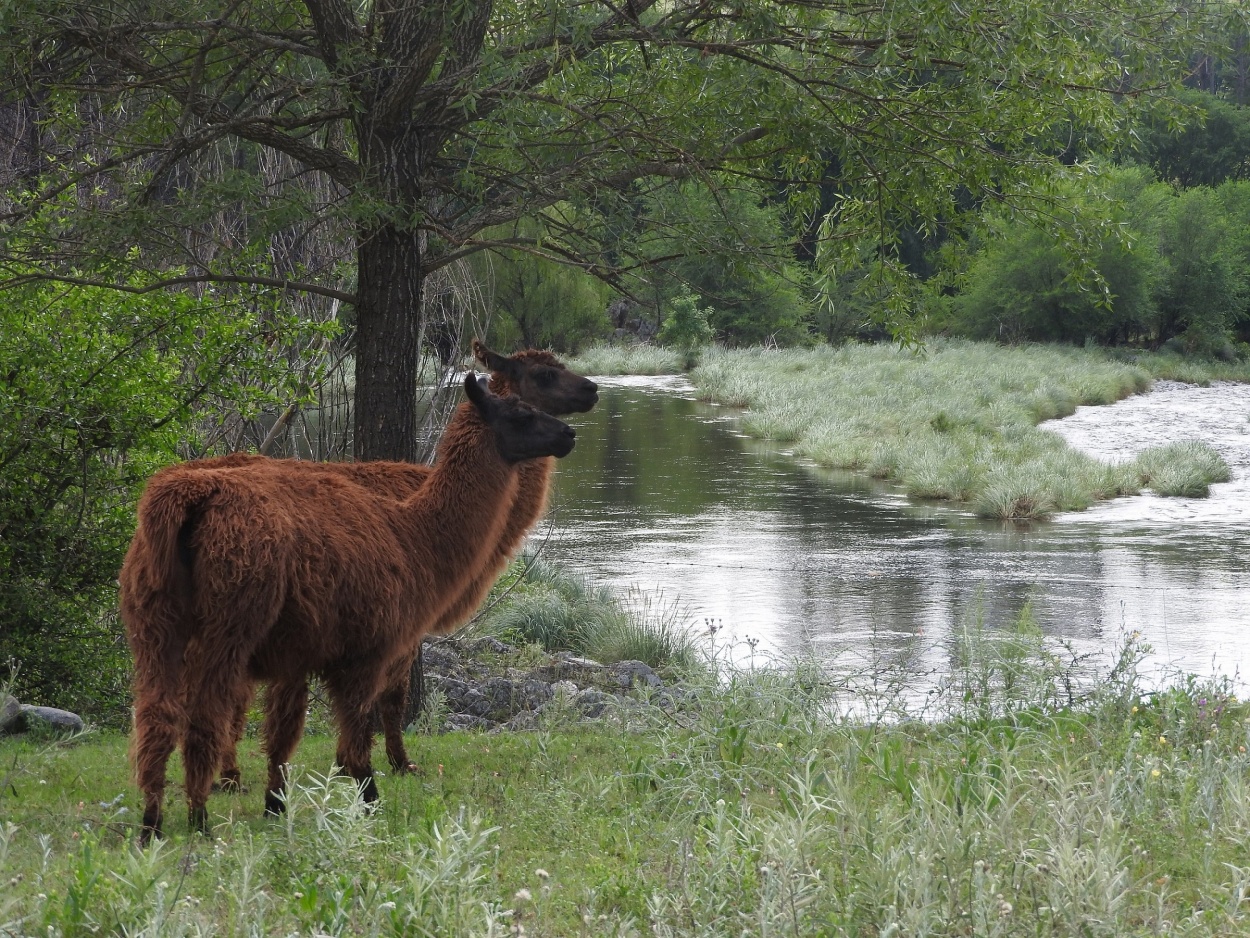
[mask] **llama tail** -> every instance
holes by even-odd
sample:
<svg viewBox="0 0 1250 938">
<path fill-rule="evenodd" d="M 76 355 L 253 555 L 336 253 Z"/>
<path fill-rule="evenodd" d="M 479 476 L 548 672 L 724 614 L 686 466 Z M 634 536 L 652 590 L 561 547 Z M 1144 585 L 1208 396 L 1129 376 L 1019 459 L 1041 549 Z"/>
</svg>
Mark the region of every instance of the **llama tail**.
<svg viewBox="0 0 1250 938">
<path fill-rule="evenodd" d="M 119 577 L 121 613 L 135 662 L 135 707 L 154 710 L 150 717 L 166 725 L 183 725 L 181 692 L 184 653 L 195 629 L 192 601 L 192 567 L 191 536 L 202 505 L 217 489 L 215 474 L 209 471 L 179 472 L 175 469 L 159 473 L 150 480 L 137 509 L 139 523 Z"/>
</svg>

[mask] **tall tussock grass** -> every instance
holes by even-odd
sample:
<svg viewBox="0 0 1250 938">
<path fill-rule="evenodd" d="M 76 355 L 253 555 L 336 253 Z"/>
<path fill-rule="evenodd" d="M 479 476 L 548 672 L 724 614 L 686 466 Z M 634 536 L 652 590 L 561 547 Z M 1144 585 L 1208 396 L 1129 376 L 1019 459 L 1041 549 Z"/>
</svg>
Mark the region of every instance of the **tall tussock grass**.
<svg viewBox="0 0 1250 938">
<path fill-rule="evenodd" d="M 1143 486 L 1147 486 L 1157 494 L 1167 496 L 1206 497 L 1212 483 L 1229 481 L 1230 473 L 1227 464 L 1209 445 L 1195 441 L 1185 441 L 1144 450 L 1137 458 L 1134 465 Z"/>
<path fill-rule="evenodd" d="M 1078 405 L 1111 403 L 1149 387 L 1158 357 L 1145 357 L 1142 364 L 1116 360 L 1098 351 L 1054 346 L 1005 347 L 982 343 L 936 340 L 915 350 L 888 345 L 854 345 L 806 350 L 710 350 L 692 376 L 702 399 L 748 409 L 741 423 L 749 434 L 790 444 L 796 454 L 828 467 L 866 471 L 898 482 L 912 496 L 962 502 L 983 516 L 1006 519 L 1042 518 L 1059 511 L 1083 509 L 1098 500 L 1137 492 L 1146 484 L 1160 494 L 1205 495 L 1205 484 L 1228 472 L 1215 452 L 1198 444 L 1161 449 L 1136 467 L 1111 467 L 1074 451 L 1058 436 L 1036 426 L 1042 421 L 1071 414 Z"/>
<path fill-rule="evenodd" d="M 686 358 L 680 350 L 652 345 L 633 343 L 604 344 L 592 345 L 565 361 L 569 368 L 582 374 L 610 376 L 617 375 L 653 375 L 678 374 L 685 370 Z"/>
<path fill-rule="evenodd" d="M 682 675 L 700 666 L 701 655 L 691 634 L 689 613 L 678 603 L 665 603 L 634 590 L 622 597 L 607 587 L 593 586 L 583 577 L 548 562 L 535 553 L 525 553 L 501 581 L 485 611 L 466 631 L 467 635 L 491 634 L 516 643 L 538 645 L 548 651 L 571 651 L 604 663 L 638 659 L 658 670 Z"/>
</svg>

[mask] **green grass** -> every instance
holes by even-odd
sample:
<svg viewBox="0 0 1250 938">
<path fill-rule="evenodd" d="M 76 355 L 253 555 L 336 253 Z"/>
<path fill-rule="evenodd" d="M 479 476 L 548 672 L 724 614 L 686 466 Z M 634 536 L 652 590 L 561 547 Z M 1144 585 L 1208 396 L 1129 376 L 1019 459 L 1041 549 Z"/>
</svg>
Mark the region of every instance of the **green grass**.
<svg viewBox="0 0 1250 938">
<path fill-rule="evenodd" d="M 177 783 L 171 790 L 169 841 L 144 853 L 132 844 L 137 798 L 128 780 L 125 738 L 102 733 L 70 741 L 0 740 L 0 935 L 219 934 L 662 936 L 818 935 L 1047 936 L 1230 935 L 1250 930 L 1250 763 L 1246 711 L 1222 681 L 1181 680 L 1165 691 L 1145 695 L 1135 678 L 1133 647 L 1097 675 L 1042 637 L 1027 612 L 1014 626 L 994 630 L 971 623 L 953 640 L 951 673 L 920 710 L 895 699 L 875 717 L 846 718 L 845 686 L 828 686 L 811 667 L 738 673 L 698 687 L 697 706 L 676 714 L 638 703 L 592 725 L 568 723 L 557 711 L 538 732 L 490 736 L 460 733 L 413 740 L 423 775 L 381 778 L 381 809 L 366 815 L 345 782 L 327 778 L 334 740 L 320 735 L 303 740 L 291 813 L 280 821 L 261 817 L 261 792 L 213 796 L 214 840 L 188 837 Z M 263 777 L 258 746 L 250 739 L 243 748 L 245 781 Z"/>
<path fill-rule="evenodd" d="M 1036 426 L 1044 420 L 1070 415 L 1079 404 L 1108 404 L 1148 388 L 1154 377 L 1175 377 L 1183 366 L 1187 380 L 1209 381 L 1216 377 L 1250 379 L 1247 366 L 1187 364 L 1175 356 L 1141 355 L 1128 362 L 1099 351 L 1055 346 L 1004 347 L 986 343 L 935 340 L 915 351 L 888 345 L 858 345 L 807 350 L 709 350 L 691 377 L 703 399 L 745 409 L 741 423 L 748 434 L 789 444 L 795 454 L 827 467 L 865 471 L 898 482 L 910 496 L 963 502 L 983 516 L 1010 519 L 1042 518 L 1059 511 L 1084 509 L 1098 500 L 1137 492 L 1146 484 L 1161 494 L 1206 495 L 1205 483 L 1227 476 L 1227 468 L 1213 450 L 1200 444 L 1162 448 L 1130 466 L 1110 466 L 1076 452 L 1056 435 Z"/>
</svg>

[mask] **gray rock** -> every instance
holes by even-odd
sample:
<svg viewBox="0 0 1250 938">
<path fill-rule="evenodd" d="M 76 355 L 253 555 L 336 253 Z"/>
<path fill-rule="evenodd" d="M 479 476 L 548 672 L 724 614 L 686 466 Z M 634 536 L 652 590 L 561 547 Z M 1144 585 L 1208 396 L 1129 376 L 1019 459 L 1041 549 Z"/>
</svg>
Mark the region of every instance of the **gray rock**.
<svg viewBox="0 0 1250 938">
<path fill-rule="evenodd" d="M 455 671 L 461 667 L 461 657 L 454 649 L 443 643 L 426 643 L 423 648 L 422 653 L 423 666 L 427 669 L 441 671 Z"/>
<path fill-rule="evenodd" d="M 492 732 L 525 731 L 530 731 L 538 728 L 540 717 L 539 711 L 531 710 L 522 710 L 510 719 L 496 727 Z"/>
<path fill-rule="evenodd" d="M 496 638 L 488 636 L 474 641 L 467 645 L 467 650 L 472 654 L 479 654 L 486 652 L 497 654 L 515 654 L 516 647 L 503 642 Z"/>
<path fill-rule="evenodd" d="M 427 680 L 431 687 L 444 695 L 450 713 L 484 718 L 491 710 L 491 701 L 476 687 L 465 681 L 438 675 L 428 675 Z"/>
<path fill-rule="evenodd" d="M 614 681 L 622 688 L 629 689 L 637 685 L 653 688 L 660 688 L 663 682 L 653 670 L 643 662 L 634 660 L 628 660 L 615 663 L 608 667 L 608 671 Z"/>
<path fill-rule="evenodd" d="M 16 725 L 22 713 L 21 703 L 15 698 L 7 694 L 0 706 L 0 735 L 10 732 L 17 732 Z"/>
<path fill-rule="evenodd" d="M 606 670 L 602 664 L 591 659 L 581 658 L 566 652 L 557 655 L 547 664 L 535 669 L 534 675 L 543 680 L 553 682 L 572 679 L 580 684 L 592 683 L 605 680 Z"/>
<path fill-rule="evenodd" d="M 595 718 L 601 716 L 613 698 L 608 694 L 593 688 L 585 688 L 574 697 L 573 703 L 587 718 Z"/>
<path fill-rule="evenodd" d="M 77 714 L 56 708 L 27 705 L 23 705 L 20 710 L 28 728 L 40 727 L 63 732 L 78 732 L 84 729 L 84 722 Z"/>
<path fill-rule="evenodd" d="M 574 697 L 579 691 L 579 687 L 573 680 L 564 679 L 551 684 L 551 688 L 555 697 Z"/>
<path fill-rule="evenodd" d="M 494 724 L 482 717 L 465 714 L 453 714 L 448 716 L 445 722 L 445 729 L 449 731 L 480 730 L 490 730 Z"/>
<path fill-rule="evenodd" d="M 493 720 L 501 722 L 506 721 L 521 711 L 537 709 L 552 699 L 553 695 L 550 685 L 542 681 L 532 678 L 516 681 L 507 678 L 497 677 L 485 681 L 481 686 L 480 691 L 490 702 L 490 710 L 484 715 Z"/>
</svg>

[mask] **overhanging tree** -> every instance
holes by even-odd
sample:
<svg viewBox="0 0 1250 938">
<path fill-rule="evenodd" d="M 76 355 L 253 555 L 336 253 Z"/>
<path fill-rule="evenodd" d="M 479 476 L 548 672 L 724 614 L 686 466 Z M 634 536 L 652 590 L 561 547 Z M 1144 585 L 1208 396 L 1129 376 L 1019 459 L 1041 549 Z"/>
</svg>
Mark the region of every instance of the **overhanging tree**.
<svg viewBox="0 0 1250 938">
<path fill-rule="evenodd" d="M 354 307 L 356 458 L 413 459 L 417 454 L 414 389 L 421 357 L 424 282 L 433 273 L 478 250 L 527 251 L 615 279 L 638 271 L 636 260 L 618 251 L 639 190 L 693 180 L 715 188 L 745 176 L 771 187 L 801 213 L 818 209 L 821 187 L 835 195 L 824 231 L 829 263 L 873 237 L 888 257 L 895 223 L 923 231 L 950 217 L 958 190 L 966 200 L 1013 198 L 1039 212 L 1048 210 L 1046 178 L 1063 171 L 1054 143 L 1062 128 L 1078 126 L 1087 140 L 1115 138 L 1141 96 L 1178 77 L 1195 4 L 1182 16 L 1162 0 L 857 3 L 844 0 L 587 0 L 575 4 L 526 0 L 178 0 L 13 0 L 0 11 L 0 51 L 6 123 L 16 129 L 0 243 L 6 283 L 37 277 L 134 289 L 247 284 L 328 298 Z M 325 250 L 275 262 L 274 242 L 319 234 Z M 542 227 L 509 224 L 544 211 Z"/>
</svg>

